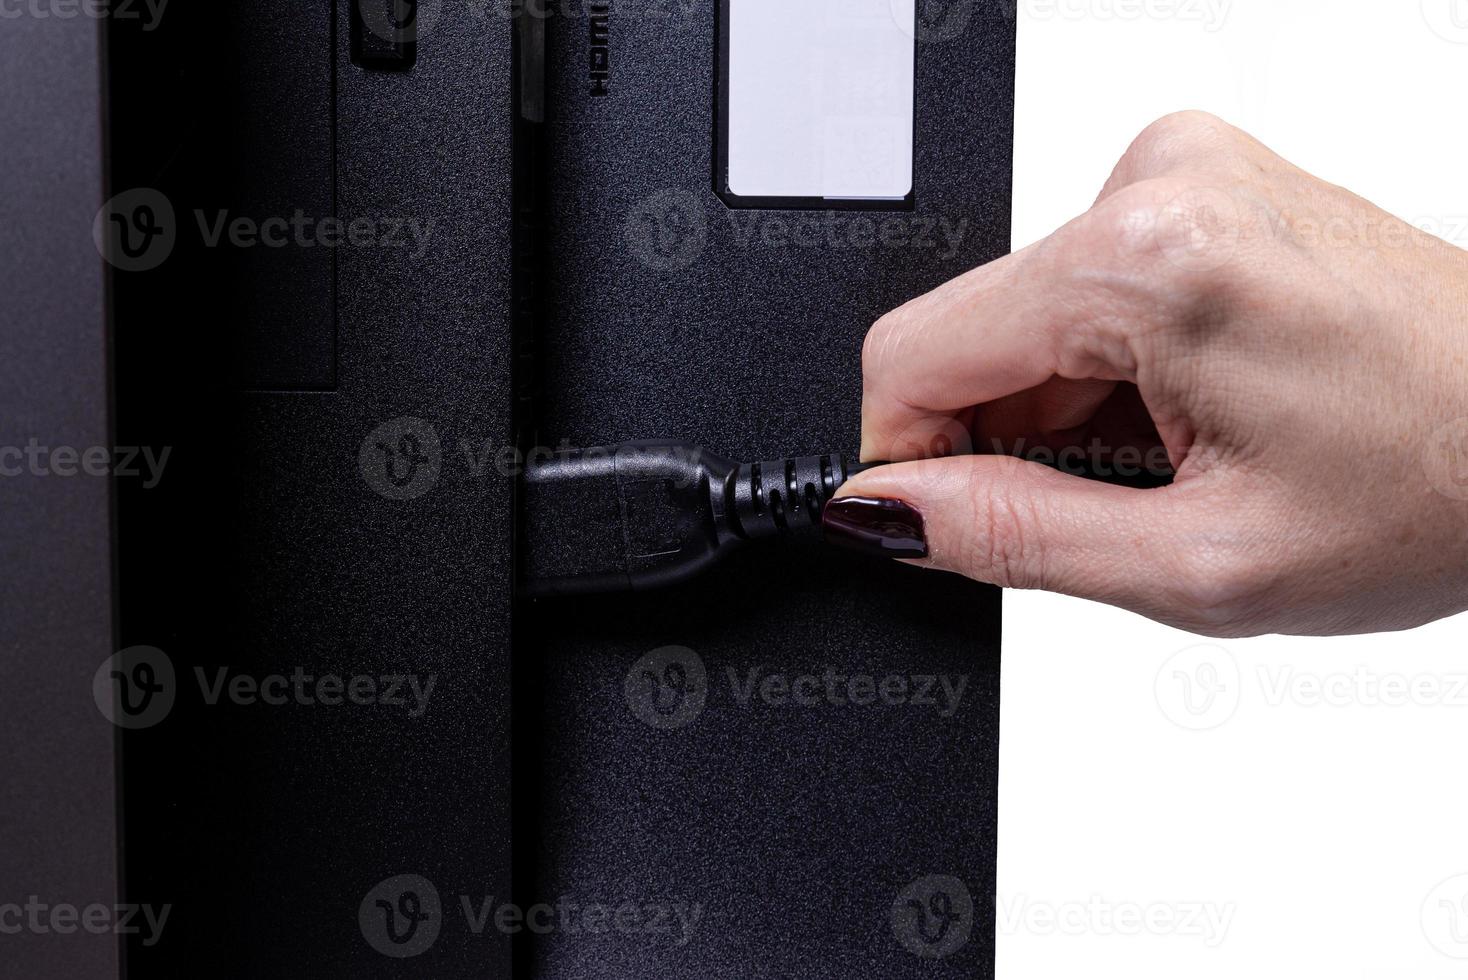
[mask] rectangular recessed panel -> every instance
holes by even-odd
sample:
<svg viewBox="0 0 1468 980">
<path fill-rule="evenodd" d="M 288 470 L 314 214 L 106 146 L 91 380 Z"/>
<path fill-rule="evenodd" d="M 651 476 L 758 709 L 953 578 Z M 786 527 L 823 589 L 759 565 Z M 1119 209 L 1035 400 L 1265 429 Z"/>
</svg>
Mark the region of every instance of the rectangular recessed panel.
<svg viewBox="0 0 1468 980">
<path fill-rule="evenodd" d="M 870 202 L 877 206 L 906 202 L 913 190 L 914 0 L 726 0 L 724 24 L 721 148 L 726 165 L 723 192 L 737 201 L 781 198 L 785 203 L 805 201 L 818 208 L 825 201 Z"/>
</svg>

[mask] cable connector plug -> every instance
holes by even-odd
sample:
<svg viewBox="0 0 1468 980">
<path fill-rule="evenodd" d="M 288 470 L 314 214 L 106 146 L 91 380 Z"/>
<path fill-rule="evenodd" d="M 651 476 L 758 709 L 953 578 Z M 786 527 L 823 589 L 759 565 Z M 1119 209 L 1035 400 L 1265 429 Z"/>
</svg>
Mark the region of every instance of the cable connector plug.
<svg viewBox="0 0 1468 980">
<path fill-rule="evenodd" d="M 669 585 L 687 579 L 746 542 L 813 531 L 819 527 L 822 508 L 844 482 L 867 467 L 848 462 L 838 454 L 737 464 L 683 443 L 644 440 L 607 447 L 566 451 L 530 461 L 523 476 L 523 590 L 534 596 L 641 590 Z"/>
</svg>

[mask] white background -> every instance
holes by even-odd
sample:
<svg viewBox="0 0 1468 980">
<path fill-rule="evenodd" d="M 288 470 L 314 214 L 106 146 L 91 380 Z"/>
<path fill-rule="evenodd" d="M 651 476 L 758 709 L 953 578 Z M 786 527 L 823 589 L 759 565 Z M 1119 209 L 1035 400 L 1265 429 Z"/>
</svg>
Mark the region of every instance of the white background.
<svg viewBox="0 0 1468 980">
<path fill-rule="evenodd" d="M 1468 904 L 1459 911 L 1462 942 L 1454 943 L 1445 901 L 1467 901 L 1468 874 L 1468 691 L 1452 690 L 1468 673 L 1468 617 L 1407 633 L 1338 639 L 1265 638 L 1213 644 L 1106 607 L 1048 594 L 1007 592 L 1005 598 L 1000 814 L 998 973 L 1005 980 L 1020 978 L 1291 978 L 1430 980 L 1468 977 L 1468 959 L 1451 959 L 1429 941 L 1468 958 Z M 1020 0 L 1014 245 L 1025 246 L 1089 207 L 1118 156 L 1149 121 L 1174 109 L 1205 108 L 1247 129 L 1288 159 L 1458 243 L 1468 246 L 1468 0 Z M 1383 704 L 1374 683 L 1390 675 L 1418 682 L 1417 703 Z M 1188 920 L 1196 911 L 1228 919 L 1226 932 Z M 1154 915 L 1151 928 L 1125 919 L 1135 909 Z M 1214 700 L 1198 696 L 1212 670 Z M 1195 684 L 1190 710 L 1183 684 Z"/>
</svg>

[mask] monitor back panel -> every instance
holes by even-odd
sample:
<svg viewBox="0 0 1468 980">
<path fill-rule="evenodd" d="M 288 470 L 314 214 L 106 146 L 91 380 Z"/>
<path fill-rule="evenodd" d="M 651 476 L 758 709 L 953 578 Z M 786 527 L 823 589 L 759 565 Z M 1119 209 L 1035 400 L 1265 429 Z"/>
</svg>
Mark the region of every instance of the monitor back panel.
<svg viewBox="0 0 1468 980">
<path fill-rule="evenodd" d="M 992 975 L 1000 634 L 998 591 L 944 575 L 835 553 L 817 540 L 745 553 L 701 579 L 665 593 L 539 602 L 526 612 L 518 666 L 534 676 L 515 693 L 534 721 L 517 744 L 534 789 L 536 851 L 517 868 L 517 884 L 530 901 L 642 909 L 640 916 L 597 932 L 559 928 L 531 937 L 531 976 L 548 978 L 982 976 Z M 940 4 L 915 24 L 913 187 L 906 202 L 752 200 L 727 193 L 727 99 L 730 2 L 596 9 L 550 20 L 546 59 L 545 294 L 540 334 L 544 381 L 539 442 L 590 447 L 637 438 L 677 438 L 741 461 L 857 449 L 863 337 L 879 315 L 1008 249 L 1014 24 L 984 5 Z M 901 2 L 824 4 L 827 15 L 890 19 Z"/>
</svg>

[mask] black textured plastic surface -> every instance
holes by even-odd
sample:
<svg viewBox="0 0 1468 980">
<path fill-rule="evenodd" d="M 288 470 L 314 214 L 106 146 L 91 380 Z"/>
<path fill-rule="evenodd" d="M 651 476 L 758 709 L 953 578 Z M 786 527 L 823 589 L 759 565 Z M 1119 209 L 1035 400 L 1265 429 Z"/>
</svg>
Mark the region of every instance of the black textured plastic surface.
<svg viewBox="0 0 1468 980">
<path fill-rule="evenodd" d="M 212 328 L 224 330 L 234 341 L 224 362 L 209 365 L 207 369 L 246 388 L 330 390 L 336 382 L 335 248 L 323 243 L 321 220 L 336 216 L 333 164 L 333 62 L 321 55 L 334 41 L 331 4 L 300 5 L 289 0 L 258 0 L 252 3 L 221 3 L 219 35 L 196 42 L 213 54 L 212 74 L 229 82 L 206 90 L 216 100 L 211 113 L 230 122 L 207 177 L 213 192 L 179 210 L 180 235 L 220 241 L 206 250 L 211 278 L 220 288 Z M 230 239 L 254 244 L 232 247 Z M 159 18 L 159 29 L 168 29 L 165 18 Z"/>
<path fill-rule="evenodd" d="M 535 752 L 539 787 L 517 786 L 517 807 L 533 812 L 539 847 L 516 872 L 524 899 L 702 909 L 689 933 L 612 929 L 531 936 L 526 976 L 552 978 L 991 977 L 998 728 L 999 592 L 953 578 L 837 555 L 819 543 L 790 543 L 773 555 L 750 548 L 696 581 L 667 592 L 534 603 L 519 663 L 539 676 L 516 685 L 517 706 L 537 721 L 516 751 Z M 1008 249 L 1014 23 L 995 8 L 958 4 L 919 31 L 915 209 L 909 213 L 728 211 L 713 191 L 715 11 L 710 4 L 659 6 L 660 17 L 611 13 L 607 95 L 592 95 L 586 68 L 593 36 L 584 17 L 551 20 L 547 98 L 550 196 L 543 444 L 598 445 L 646 437 L 676 438 L 745 460 L 853 449 L 858 441 L 861 342 L 869 323 L 886 310 Z M 859 704 L 825 695 L 797 704 L 789 692 L 829 670 L 844 678 L 966 677 L 953 712 L 907 702 Z M 966 939 L 938 958 L 920 957 L 903 940 L 909 900 L 937 877 L 960 881 L 974 905 Z"/>
<path fill-rule="evenodd" d="M 510 440 L 510 21 L 445 11 L 410 72 L 368 72 L 349 61 L 348 3 L 330 4 L 331 22 L 304 8 L 271 21 L 250 1 L 172 3 L 155 31 L 110 17 L 115 188 L 152 187 L 169 197 L 180 220 L 178 245 L 158 269 L 115 277 L 119 441 L 173 447 L 167 471 L 155 489 L 125 488 L 119 500 L 122 642 L 156 645 L 171 658 L 179 684 L 176 704 L 160 724 L 124 735 L 124 871 L 128 900 L 173 905 L 161 942 L 128 941 L 130 977 L 507 977 L 510 937 L 492 926 L 473 933 L 460 905 L 509 894 L 509 755 L 510 481 L 494 453 Z M 340 331 L 333 391 L 241 393 L 232 383 L 231 275 L 252 268 L 255 252 L 203 247 L 190 229 L 193 208 L 248 201 L 257 221 L 333 200 L 337 217 L 432 222 L 426 243 L 384 239 L 334 248 Z M 195 668 L 213 685 L 222 666 L 230 678 L 304 674 L 375 678 L 410 675 L 435 684 L 421 714 L 408 704 L 205 701 Z M 368 937 L 383 921 L 370 891 L 398 874 L 422 875 L 440 896 L 439 934 L 411 958 L 387 956 Z M 302 127 L 301 198 L 268 167 L 252 173 L 226 159 L 237 128 L 256 135 Z M 271 86 L 233 72 L 262 56 L 262 32 L 301 31 L 297 65 L 281 60 Z M 284 330 L 271 335 L 271 357 L 315 372 L 317 346 Z M 315 264 L 322 250 L 287 247 L 274 260 Z M 333 142 L 334 168 L 318 176 L 315 149 Z"/>
</svg>

